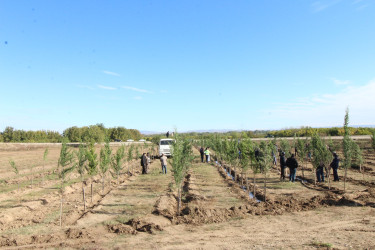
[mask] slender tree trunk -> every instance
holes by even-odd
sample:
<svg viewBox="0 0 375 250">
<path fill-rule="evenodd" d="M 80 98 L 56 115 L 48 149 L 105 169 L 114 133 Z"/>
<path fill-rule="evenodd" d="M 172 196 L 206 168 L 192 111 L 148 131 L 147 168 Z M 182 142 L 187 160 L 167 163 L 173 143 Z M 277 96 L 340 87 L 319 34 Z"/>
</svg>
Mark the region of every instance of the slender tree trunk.
<svg viewBox="0 0 375 250">
<path fill-rule="evenodd" d="M 362 164 L 360 164 L 360 168 L 362 173 L 363 179 L 364 181 L 365 179 L 364 172 L 364 170 L 365 172 L 364 167 L 362 167 Z"/>
<path fill-rule="evenodd" d="M 102 195 L 104 195 L 104 174 L 103 172 L 102 179 Z"/>
<path fill-rule="evenodd" d="M 317 182 L 316 177 L 316 171 L 314 167 L 313 166 L 312 171 L 314 178 L 314 185 L 316 186 L 317 183 L 315 182 Z M 314 172 L 314 170 L 315 170 L 315 171 Z"/>
<path fill-rule="evenodd" d="M 83 197 L 84 211 L 86 210 L 85 196 L 85 190 L 83 186 L 82 187 Z"/>
<path fill-rule="evenodd" d="M 93 203 L 93 181 L 92 179 L 91 186 L 91 203 Z"/>
<path fill-rule="evenodd" d="M 255 176 L 256 178 L 255 171 L 253 174 L 253 194 L 255 199 L 256 191 L 256 187 L 255 183 L 256 179 Z"/>
<path fill-rule="evenodd" d="M 181 186 L 180 188 L 181 184 L 178 189 L 178 202 L 177 206 L 178 204 L 177 209 L 177 215 L 180 215 L 181 205 Z"/>
<path fill-rule="evenodd" d="M 63 205 L 63 188 L 64 182 L 62 178 L 61 183 L 61 195 L 60 210 L 60 228 L 62 225 L 62 221 Z"/>
<path fill-rule="evenodd" d="M 328 177 L 328 181 L 329 191 L 331 189 L 331 185 L 330 174 L 330 167 L 326 168 L 328 169 L 328 174 L 327 172 Z"/>
<path fill-rule="evenodd" d="M 267 174 L 265 171 L 264 180 L 264 202 L 266 202 L 266 184 L 267 178 Z"/>
<path fill-rule="evenodd" d="M 344 181 L 344 192 L 346 192 L 346 186 L 347 172 L 347 167 L 345 168 Z"/>
<path fill-rule="evenodd" d="M 31 190 L 33 187 L 33 167 L 31 167 L 31 174 L 32 172 L 31 177 Z"/>
<path fill-rule="evenodd" d="M 42 186 L 44 186 L 44 182 L 45 168 L 45 161 L 43 161 L 42 175 Z"/>
<path fill-rule="evenodd" d="M 302 164 L 302 174 L 303 180 L 305 178 L 304 173 L 304 167 L 302 162 L 301 166 Z M 306 164 L 305 164 L 307 168 L 307 159 L 303 158 L 304 160 L 305 162 L 306 160 Z"/>
</svg>

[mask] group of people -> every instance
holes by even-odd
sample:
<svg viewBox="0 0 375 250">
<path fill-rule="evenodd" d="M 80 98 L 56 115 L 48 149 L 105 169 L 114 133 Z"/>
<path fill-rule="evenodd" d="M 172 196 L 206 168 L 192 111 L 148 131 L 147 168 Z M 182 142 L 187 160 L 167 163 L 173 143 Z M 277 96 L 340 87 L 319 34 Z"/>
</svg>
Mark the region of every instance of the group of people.
<svg viewBox="0 0 375 250">
<path fill-rule="evenodd" d="M 280 152 L 280 160 L 281 174 L 280 178 L 281 180 L 285 180 L 285 172 L 286 168 L 289 168 L 289 181 L 294 182 L 295 182 L 296 174 L 296 170 L 298 167 L 298 163 L 295 157 L 295 154 L 291 154 L 290 158 L 285 159 L 285 152 Z M 324 169 L 326 172 L 326 176 L 330 170 L 331 168 L 333 171 L 334 181 L 339 181 L 338 171 L 339 165 L 339 159 L 337 153 L 333 153 L 334 158 L 327 169 L 323 161 L 320 163 L 316 170 L 316 175 L 318 183 L 319 182 L 324 182 L 324 176 L 325 178 Z"/>
<path fill-rule="evenodd" d="M 150 163 L 151 165 L 151 161 L 150 154 L 148 153 L 143 153 L 142 157 L 141 158 L 142 174 L 148 174 Z M 160 157 L 161 166 L 162 168 L 162 172 L 163 174 L 167 174 L 167 158 L 163 153 Z"/>
<path fill-rule="evenodd" d="M 202 146 L 199 151 L 200 151 L 201 161 L 203 164 L 204 160 L 204 155 L 206 159 L 206 162 L 210 162 L 210 155 L 211 151 L 210 153 L 209 148 L 208 146 L 205 150 L 203 147 L 204 146 Z"/>
</svg>

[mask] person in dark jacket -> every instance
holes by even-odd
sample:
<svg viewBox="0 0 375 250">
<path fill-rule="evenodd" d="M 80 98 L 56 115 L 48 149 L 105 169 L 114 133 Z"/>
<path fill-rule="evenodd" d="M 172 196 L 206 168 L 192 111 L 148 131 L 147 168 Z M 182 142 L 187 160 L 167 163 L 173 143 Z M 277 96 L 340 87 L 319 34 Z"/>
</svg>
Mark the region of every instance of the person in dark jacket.
<svg viewBox="0 0 375 250">
<path fill-rule="evenodd" d="M 333 169 L 334 181 L 339 181 L 339 178 L 337 170 L 338 170 L 339 166 L 339 161 L 340 161 L 337 154 L 335 153 L 333 153 L 334 158 L 330 165 L 331 168 Z"/>
<path fill-rule="evenodd" d="M 285 171 L 286 165 L 285 152 L 281 152 L 280 155 L 280 161 L 281 173 L 280 180 L 283 180 L 284 182 L 285 178 Z"/>
<path fill-rule="evenodd" d="M 324 182 L 324 172 L 325 166 L 323 162 L 320 162 L 320 163 L 316 170 L 317 181 L 320 182 Z"/>
<path fill-rule="evenodd" d="M 204 149 L 201 145 L 200 151 L 201 161 L 203 164 L 204 160 Z"/>
<path fill-rule="evenodd" d="M 298 166 L 298 163 L 296 159 L 295 158 L 294 154 L 291 154 L 291 158 L 290 156 L 286 161 L 286 166 L 290 169 L 289 180 L 289 181 L 294 182 L 295 182 L 296 174 L 296 170 Z"/>
<path fill-rule="evenodd" d="M 146 154 L 147 153 L 143 153 L 142 157 L 141 158 L 142 174 L 147 174 L 148 172 L 148 160 Z"/>
</svg>

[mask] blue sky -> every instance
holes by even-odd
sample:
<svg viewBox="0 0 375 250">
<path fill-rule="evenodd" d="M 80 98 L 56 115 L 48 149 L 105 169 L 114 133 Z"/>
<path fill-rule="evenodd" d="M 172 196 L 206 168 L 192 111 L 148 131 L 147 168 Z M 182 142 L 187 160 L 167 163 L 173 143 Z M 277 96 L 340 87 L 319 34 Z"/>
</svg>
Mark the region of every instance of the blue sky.
<svg viewBox="0 0 375 250">
<path fill-rule="evenodd" d="M 62 131 L 70 126 L 83 126 L 102 123 L 107 127 L 121 126 L 147 131 L 167 131 L 176 128 L 180 131 L 219 129 L 253 130 L 258 129 L 277 129 L 305 126 L 342 126 L 346 107 L 350 108 L 350 124 L 355 125 L 375 125 L 375 2 L 371 0 L 281 1 L 277 0 L 259 1 L 194 1 L 96 1 L 92 0 L 68 1 L 0 0 L 0 131 L 9 125 L 17 129 L 35 130 L 41 129 Z"/>
</svg>

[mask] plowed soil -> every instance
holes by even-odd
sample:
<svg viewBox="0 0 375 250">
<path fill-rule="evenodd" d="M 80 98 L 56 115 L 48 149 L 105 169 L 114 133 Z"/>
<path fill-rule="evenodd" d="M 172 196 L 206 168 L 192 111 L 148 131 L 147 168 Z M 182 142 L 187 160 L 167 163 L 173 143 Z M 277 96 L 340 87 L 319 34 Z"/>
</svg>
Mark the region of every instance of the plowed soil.
<svg viewBox="0 0 375 250">
<path fill-rule="evenodd" d="M 162 174 L 159 160 L 153 160 L 148 174 L 142 176 L 139 160 L 128 163 L 123 170 L 118 184 L 110 175 L 106 176 L 105 188 L 103 192 L 100 175 L 93 177 L 93 198 L 91 203 L 90 188 L 91 180 L 87 175 L 83 184 L 76 172 L 70 173 L 64 194 L 62 227 L 59 218 L 60 204 L 59 181 L 56 172 L 57 161 L 60 148 L 58 144 L 48 146 L 50 152 L 46 162 L 42 160 L 46 146 L 30 147 L 9 144 L 0 148 L 0 247 L 11 249 L 57 248 L 146 249 L 276 249 L 283 248 L 306 249 L 371 249 L 375 244 L 375 153 L 370 150 L 366 150 L 364 175 L 356 168 L 348 170 L 348 178 L 345 193 L 343 181 L 332 182 L 330 190 L 327 182 L 315 185 L 310 162 L 304 166 L 304 177 L 299 167 L 297 174 L 299 181 L 293 183 L 280 181 L 278 165 L 266 175 L 256 174 L 256 198 L 249 197 L 249 191 L 253 192 L 252 172 L 247 173 L 250 191 L 229 177 L 223 165 L 194 162 L 184 180 L 181 215 L 177 215 L 177 202 L 170 162 L 167 175 Z M 19 176 L 13 173 L 9 163 L 10 158 L 15 161 L 20 170 Z M 82 187 L 85 188 L 87 209 L 83 211 Z M 264 192 L 264 179 L 267 185 L 266 194 Z M 343 169 L 338 173 L 343 180 Z"/>
</svg>

